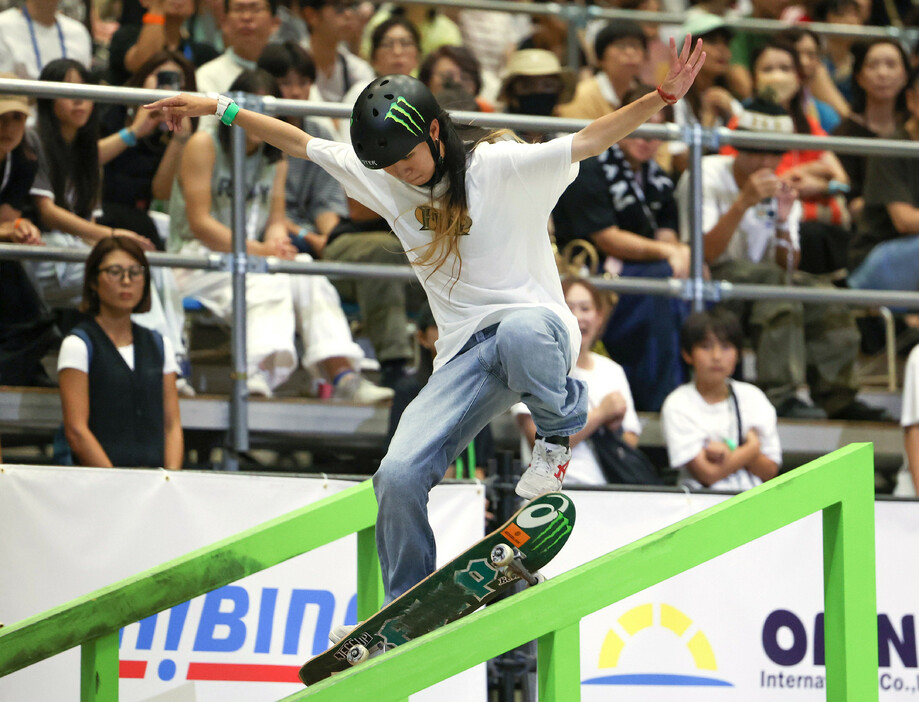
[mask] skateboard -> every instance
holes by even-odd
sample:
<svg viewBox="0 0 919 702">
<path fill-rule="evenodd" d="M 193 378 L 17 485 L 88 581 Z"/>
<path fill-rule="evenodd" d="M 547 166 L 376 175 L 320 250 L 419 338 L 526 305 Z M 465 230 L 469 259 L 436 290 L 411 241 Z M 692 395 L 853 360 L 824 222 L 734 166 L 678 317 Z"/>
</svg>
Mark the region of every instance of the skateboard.
<svg viewBox="0 0 919 702">
<path fill-rule="evenodd" d="M 331 648 L 306 662 L 298 672 L 301 680 L 307 687 L 362 662 L 372 655 L 398 646 L 471 613 L 493 600 L 521 580 L 533 585 L 546 579 L 537 571 L 551 561 L 567 541 L 575 522 L 575 509 L 570 497 L 559 492 L 551 492 L 536 498 L 525 505 L 503 525 L 416 585 L 354 629 Z"/>
</svg>

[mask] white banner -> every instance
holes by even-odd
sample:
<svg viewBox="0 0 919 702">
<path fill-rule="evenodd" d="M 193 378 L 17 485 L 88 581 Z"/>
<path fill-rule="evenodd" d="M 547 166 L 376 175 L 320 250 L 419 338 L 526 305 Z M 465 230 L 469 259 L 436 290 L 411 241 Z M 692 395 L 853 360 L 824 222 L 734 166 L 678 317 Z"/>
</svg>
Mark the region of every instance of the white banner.
<svg viewBox="0 0 919 702">
<path fill-rule="evenodd" d="M 0 620 L 8 625 L 350 487 L 351 482 L 288 477 L 137 470 L 3 466 L 0 477 Z M 310 656 L 327 649 L 329 627 L 355 619 L 356 541 L 353 535 L 123 629 L 120 649 L 122 702 L 273 702 L 302 689 L 295 672 Z M 436 488 L 431 495 L 430 514 L 438 545 L 438 566 L 476 541 L 484 534 L 484 489 L 476 485 L 450 485 Z M 0 701 L 75 702 L 79 699 L 79 652 L 78 648 L 0 679 Z M 455 701 L 484 702 L 487 696 L 484 664 L 411 697 L 414 702 Z"/>
<path fill-rule="evenodd" d="M 815 702 L 826 699 L 822 625 L 823 601 L 821 516 L 817 514 L 620 602 L 581 620 L 581 699 L 586 702 L 615 700 L 619 702 L 782 702 Z M 882 702 L 919 698 L 919 671 L 917 667 L 916 615 L 919 611 L 919 502 L 876 502 L 876 515 L 880 667 L 878 683 Z M 608 552 L 728 498 L 705 495 L 571 491 L 577 510 L 577 523 L 567 547 L 544 571 L 549 577 Z"/>
</svg>

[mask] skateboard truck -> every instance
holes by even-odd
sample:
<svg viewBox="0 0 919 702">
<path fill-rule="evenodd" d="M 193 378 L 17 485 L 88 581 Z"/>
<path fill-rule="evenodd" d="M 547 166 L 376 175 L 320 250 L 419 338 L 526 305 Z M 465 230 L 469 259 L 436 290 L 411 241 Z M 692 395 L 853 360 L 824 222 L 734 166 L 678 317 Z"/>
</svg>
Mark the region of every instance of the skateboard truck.
<svg viewBox="0 0 919 702">
<path fill-rule="evenodd" d="M 492 564 L 504 570 L 511 570 L 524 580 L 531 586 L 545 581 L 545 576 L 538 572 L 532 573 L 523 565 L 520 552 L 516 549 L 506 544 L 500 543 L 491 550 L 490 559 Z"/>
</svg>

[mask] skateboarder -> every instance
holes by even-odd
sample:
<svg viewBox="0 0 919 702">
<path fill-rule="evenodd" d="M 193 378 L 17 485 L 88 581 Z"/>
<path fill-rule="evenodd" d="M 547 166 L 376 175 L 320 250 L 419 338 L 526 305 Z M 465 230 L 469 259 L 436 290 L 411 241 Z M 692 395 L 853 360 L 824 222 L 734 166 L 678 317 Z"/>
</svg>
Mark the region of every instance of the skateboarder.
<svg viewBox="0 0 919 702">
<path fill-rule="evenodd" d="M 347 193 L 385 218 L 401 241 L 426 293 L 440 332 L 435 370 L 425 388 L 406 410 L 387 453 L 373 479 L 379 507 L 377 540 L 387 604 L 435 570 L 435 545 L 427 514 L 428 493 L 442 478 L 449 464 L 486 423 L 518 401 L 526 402 L 539 432 L 531 464 L 516 487 L 518 495 L 531 497 L 561 488 L 570 455 L 567 437 L 583 428 L 587 413 L 586 386 L 566 375 L 578 353 L 580 332 L 565 303 L 546 228 L 552 207 L 576 174 L 578 161 L 602 153 L 667 104 L 674 103 L 687 92 L 705 58 L 700 40 L 694 48 L 688 36 L 681 54 L 671 40 L 670 70 L 658 90 L 591 123 L 580 132 L 539 144 L 519 144 L 499 132 L 473 145 L 464 144 L 429 90 L 417 80 L 403 75 L 377 78 L 358 97 L 351 115 L 351 146 L 315 138 L 281 120 L 238 108 L 232 100 L 182 95 L 161 100 L 146 107 L 163 110 L 170 128 L 186 116 L 217 115 L 225 125 L 234 123 L 290 155 L 315 161 L 342 183 Z"/>
</svg>

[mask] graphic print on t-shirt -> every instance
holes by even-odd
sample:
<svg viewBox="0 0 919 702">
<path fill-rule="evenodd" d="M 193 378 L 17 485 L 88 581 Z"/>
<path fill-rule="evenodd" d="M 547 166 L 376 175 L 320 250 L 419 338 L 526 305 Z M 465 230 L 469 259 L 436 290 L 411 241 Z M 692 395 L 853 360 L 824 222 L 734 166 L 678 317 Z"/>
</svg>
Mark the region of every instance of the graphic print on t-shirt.
<svg viewBox="0 0 919 702">
<path fill-rule="evenodd" d="M 415 216 L 417 220 L 422 226 L 420 231 L 431 231 L 436 229 L 438 220 L 442 214 L 441 210 L 426 204 L 415 207 Z M 466 213 L 461 230 L 461 235 L 468 235 L 473 223 L 470 216 Z"/>
</svg>

